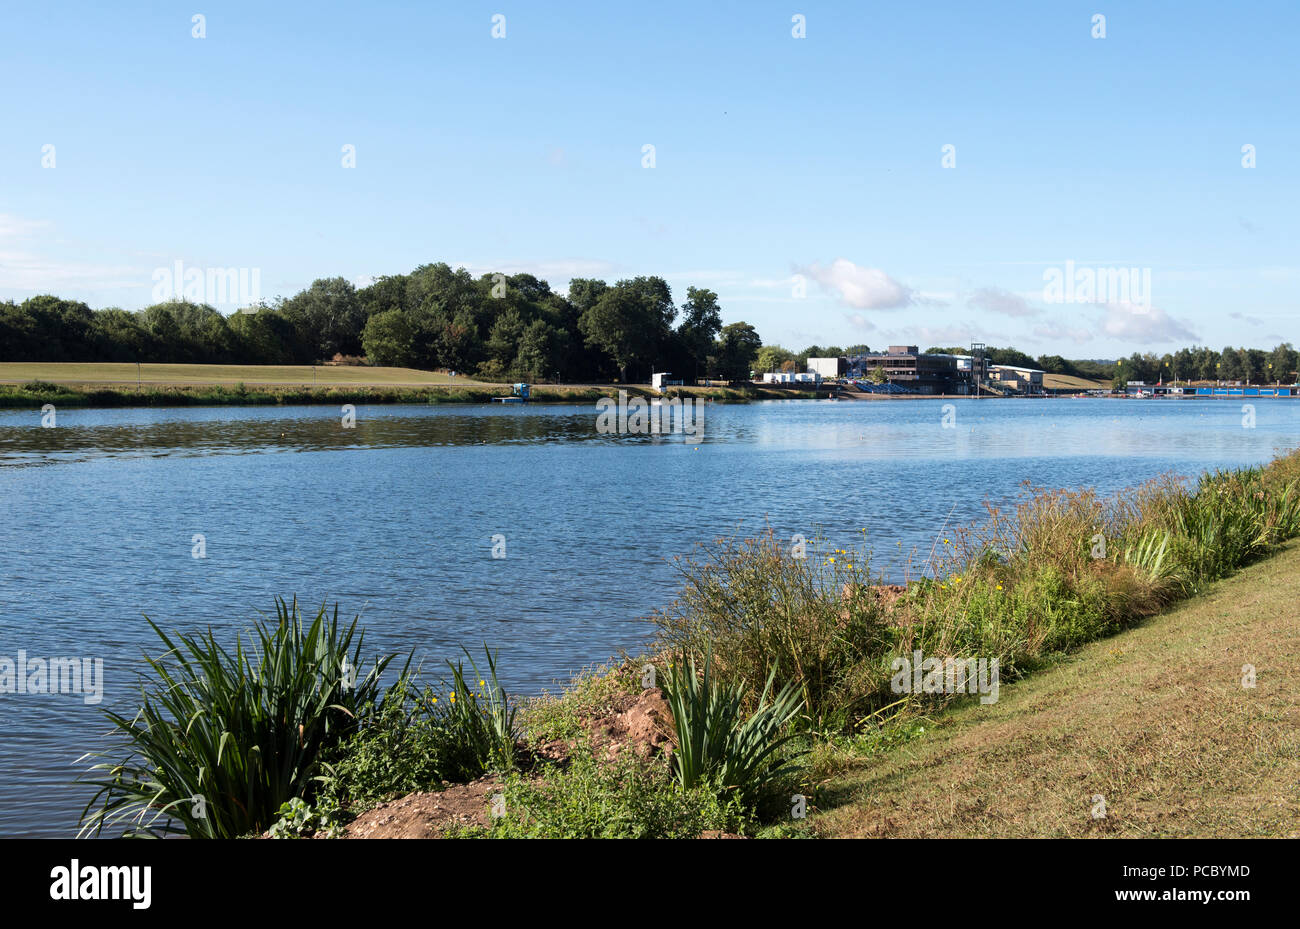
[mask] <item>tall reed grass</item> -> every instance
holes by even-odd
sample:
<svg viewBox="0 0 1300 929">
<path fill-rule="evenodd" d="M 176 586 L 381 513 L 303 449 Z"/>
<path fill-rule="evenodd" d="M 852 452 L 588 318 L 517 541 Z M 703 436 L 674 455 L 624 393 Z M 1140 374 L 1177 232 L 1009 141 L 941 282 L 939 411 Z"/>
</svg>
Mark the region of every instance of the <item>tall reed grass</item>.
<svg viewBox="0 0 1300 929">
<path fill-rule="evenodd" d="M 300 612 L 296 597 L 291 604 L 277 598 L 275 618 L 257 621 L 246 646 L 241 636 L 231 653 L 211 633 L 170 636 L 150 620 L 166 651 L 158 657 L 146 657 L 147 671 L 142 678 L 139 710 L 132 718 L 108 711 L 117 746 L 82 757 L 95 760 L 84 780 L 99 788 L 82 813 L 82 835 L 99 834 L 107 827 L 132 836 L 184 832 L 193 837 L 231 838 L 264 830 L 274 823 L 283 802 L 312 796 L 321 757 L 361 724 L 364 714 L 387 698 L 379 679 L 394 657 L 386 654 L 362 668 L 363 637 L 356 618 L 346 624 L 323 606 L 310 621 Z"/>
<path fill-rule="evenodd" d="M 1090 490 L 1068 491 L 1029 487 L 1009 512 L 991 506 L 983 523 L 943 533 L 920 577 L 910 578 L 905 590 L 892 589 L 869 574 L 869 554 L 858 551 L 809 552 L 805 560 L 795 558 L 768 533 L 756 539 L 722 539 L 682 565 L 683 590 L 671 606 L 651 617 L 658 628 L 658 647 L 701 657 L 711 652 L 721 679 L 745 683 L 750 694 L 759 693 L 773 664 L 776 686 L 794 686 L 803 696 L 812 729 L 852 729 L 899 698 L 890 688 L 892 660 L 919 650 L 928 658 L 998 658 L 1003 676 L 1014 676 L 1048 657 L 1131 625 L 1300 535 L 1300 452 L 1292 452 L 1263 467 L 1208 473 L 1194 483 L 1168 476 L 1107 498 Z"/>
</svg>

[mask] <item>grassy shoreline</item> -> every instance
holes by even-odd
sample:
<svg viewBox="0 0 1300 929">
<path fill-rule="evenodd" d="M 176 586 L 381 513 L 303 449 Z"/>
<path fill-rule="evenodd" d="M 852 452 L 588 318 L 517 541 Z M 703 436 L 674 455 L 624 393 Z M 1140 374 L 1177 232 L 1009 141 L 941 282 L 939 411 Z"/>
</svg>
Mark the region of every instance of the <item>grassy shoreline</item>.
<svg viewBox="0 0 1300 929">
<path fill-rule="evenodd" d="M 1008 688 L 996 707 L 967 703 L 923 721 L 891 747 L 846 746 L 825 754 L 816 791 L 820 809 L 800 825 L 803 833 L 818 837 L 1300 837 L 1300 799 L 1286 787 L 1300 781 L 1300 715 L 1293 698 L 1300 689 L 1300 641 L 1294 634 L 1295 591 L 1300 587 L 1300 544 L 1292 540 L 1281 551 L 1213 584 L 1206 592 L 1113 637 L 1091 643 Z M 1246 685 L 1241 671 L 1257 665 L 1258 680 Z"/>
<path fill-rule="evenodd" d="M 0 408 L 37 409 L 48 403 L 58 407 L 107 408 L 211 406 L 262 406 L 368 404 L 482 404 L 510 394 L 509 385 L 441 386 L 369 386 L 199 385 L 149 386 L 138 388 L 121 388 L 64 383 L 30 382 L 18 385 L 0 384 Z M 790 391 L 755 388 L 673 388 L 661 394 L 646 386 L 563 386 L 534 385 L 529 402 L 539 404 L 591 403 L 603 397 L 616 398 L 622 390 L 632 397 L 688 397 L 728 403 L 775 399 L 813 399 L 826 396 L 812 391 Z"/>
<path fill-rule="evenodd" d="M 202 719 L 204 731 L 159 755 L 158 732 L 171 732 L 163 717 L 143 728 L 120 721 L 124 758 L 108 752 L 98 770 L 135 773 L 98 780 L 108 811 L 150 816 L 200 795 L 229 812 L 235 825 L 214 834 L 214 817 L 185 827 L 191 835 L 302 834 L 378 834 L 368 812 L 396 798 L 416 811 L 417 833 L 467 837 L 679 837 L 713 833 L 758 835 L 893 834 L 871 799 L 877 789 L 926 772 L 913 766 L 880 786 L 871 773 L 904 764 L 939 722 L 968 718 L 999 733 L 985 742 L 979 787 L 1004 785 L 1021 759 L 1030 768 L 1070 757 L 1072 741 L 1041 733 L 1028 737 L 1034 751 L 1011 752 L 1004 744 L 1018 732 L 997 725 L 1000 685 L 1012 687 L 1011 705 L 1049 706 L 1061 686 L 1034 684 L 1091 655 L 1103 697 L 1113 668 L 1097 658 L 1118 635 L 1136 633 L 1174 658 L 1180 639 L 1159 633 L 1169 609 L 1184 604 L 1208 618 L 1207 642 L 1225 627 L 1210 596 L 1241 569 L 1268 559 L 1300 536 L 1300 450 L 1261 466 L 1203 475 L 1193 487 L 1168 476 L 1104 499 L 1089 491 L 1030 490 L 1011 513 L 991 509 L 987 523 L 949 532 L 920 579 L 903 588 L 880 584 L 862 553 L 813 543 L 800 555 L 772 538 L 717 540 L 683 563 L 679 598 L 651 618 L 658 632 L 647 655 L 578 679 L 558 695 L 513 702 L 497 682 L 494 653 L 484 665 L 450 664 L 451 681 L 401 680 L 348 703 L 347 719 L 330 715 L 352 693 L 335 656 L 348 653 L 348 641 L 310 631 L 298 613 L 256 633 L 263 644 L 234 662 L 211 636 L 190 646 L 192 666 L 155 684 L 158 702 L 185 694 L 175 718 Z M 977 658 L 994 663 L 993 688 L 944 689 L 940 672 L 914 690 L 897 662 L 920 652 L 942 666 Z M 1111 758 L 1118 770 L 1096 788 L 1103 797 L 1143 797 L 1161 785 L 1144 783 L 1176 763 L 1177 745 L 1166 740 L 1153 761 L 1136 775 L 1124 767 L 1136 744 Z M 243 759 L 254 755 L 293 778 L 262 783 L 238 797 Z M 1226 703 L 1193 730 L 1201 735 L 1241 724 L 1242 705 Z M 1162 679 L 1130 673 L 1134 701 L 1154 700 Z M 907 815 L 944 822 L 944 798 L 932 795 Z M 463 801 L 459 819 L 435 822 L 450 788 Z M 299 759 L 275 760 L 305 732 L 317 734 Z M 1280 619 L 1248 609 L 1231 617 L 1237 628 Z M 301 720 L 261 708 L 270 705 L 324 708 Z M 815 824 L 791 814 L 789 799 L 806 796 Z M 822 809 L 839 805 L 868 811 L 822 819 Z M 1058 834 L 1040 819 L 1015 834 Z M 502 797 L 504 813 L 486 816 L 488 797 Z M 223 696 L 219 711 L 207 705 L 214 680 Z M 1103 756 L 1112 750 L 1094 727 L 1092 743 Z"/>
</svg>

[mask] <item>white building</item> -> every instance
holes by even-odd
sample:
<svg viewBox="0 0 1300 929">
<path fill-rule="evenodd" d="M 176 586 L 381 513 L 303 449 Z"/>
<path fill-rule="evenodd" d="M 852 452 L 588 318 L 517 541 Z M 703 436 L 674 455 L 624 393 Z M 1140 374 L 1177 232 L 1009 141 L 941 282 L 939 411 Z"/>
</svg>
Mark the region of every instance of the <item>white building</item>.
<svg viewBox="0 0 1300 929">
<path fill-rule="evenodd" d="M 999 383 L 1027 393 L 1042 393 L 1044 372 L 1042 370 L 1010 365 L 991 365 L 989 369 L 991 378 Z"/>
<path fill-rule="evenodd" d="M 806 373 L 786 372 L 768 372 L 763 375 L 763 382 L 771 384 L 810 384 L 816 386 L 821 384 L 822 377 L 819 373 L 811 371 Z"/>
<path fill-rule="evenodd" d="M 807 370 L 811 373 L 817 373 L 821 378 L 832 379 L 837 378 L 844 374 L 847 367 L 847 359 L 840 357 L 810 357 L 807 361 Z"/>
<path fill-rule="evenodd" d="M 665 386 L 680 386 L 684 383 L 681 379 L 671 380 L 671 372 L 654 372 L 651 377 L 651 387 L 658 392 L 662 392 Z"/>
</svg>

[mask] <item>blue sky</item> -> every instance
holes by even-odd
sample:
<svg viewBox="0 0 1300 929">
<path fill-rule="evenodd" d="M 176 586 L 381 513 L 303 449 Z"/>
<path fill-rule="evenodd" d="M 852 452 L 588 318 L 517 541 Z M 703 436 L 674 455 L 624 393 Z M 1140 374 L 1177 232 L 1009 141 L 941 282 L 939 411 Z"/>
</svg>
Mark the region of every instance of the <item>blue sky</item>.
<svg viewBox="0 0 1300 929">
<path fill-rule="evenodd" d="M 49 292 L 131 310 L 151 303 L 155 268 L 259 268 L 262 296 L 291 295 L 318 277 L 342 275 L 359 282 L 439 259 L 483 271 L 530 271 L 562 290 L 571 276 L 664 275 L 680 302 L 689 283 L 719 292 L 726 322 L 750 321 L 769 344 L 965 344 L 973 339 L 1072 357 L 1108 357 L 1199 341 L 1215 347 L 1297 341 L 1300 70 L 1293 65 L 1300 4 L 1172 2 L 724 3 L 216 3 L 8 4 L 3 14 L 8 79 L 0 114 L 0 299 Z M 1084 293 L 1066 304 L 1045 299 L 1045 276 L 1069 263 L 1081 273 L 1133 268 L 1150 279 L 1149 293 Z M 355 145 L 356 168 L 342 168 L 342 146 Z M 794 14 L 806 17 L 806 39 L 792 37 Z M 493 14 L 505 15 L 505 38 L 492 38 Z M 192 37 L 194 13 L 205 16 L 206 38 Z M 1255 168 L 1243 167 L 1242 146 L 1254 145 Z M 1105 38 L 1093 38 L 1096 13 L 1105 16 Z M 654 145 L 654 168 L 643 167 L 643 145 Z M 944 145 L 955 146 L 955 167 L 943 167 Z"/>
</svg>

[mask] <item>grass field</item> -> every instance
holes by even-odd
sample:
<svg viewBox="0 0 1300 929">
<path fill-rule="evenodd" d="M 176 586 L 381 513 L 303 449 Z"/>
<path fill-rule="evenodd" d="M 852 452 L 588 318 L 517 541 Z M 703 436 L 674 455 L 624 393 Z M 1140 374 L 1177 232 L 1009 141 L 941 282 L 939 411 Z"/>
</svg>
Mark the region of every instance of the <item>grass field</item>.
<svg viewBox="0 0 1300 929">
<path fill-rule="evenodd" d="M 825 762 L 834 773 L 821 785 L 817 805 L 824 811 L 806 822 L 817 836 L 1122 837 L 1193 836 L 1203 837 L 1300 836 L 1300 704 L 1300 640 L 1295 621 L 1295 592 L 1300 583 L 1300 543 L 1293 542 L 1276 556 L 1246 568 L 1191 601 L 1132 630 L 1081 648 L 1059 665 L 1002 688 L 997 704 L 963 706 L 919 724 L 926 730 L 893 750 L 841 755 Z M 1256 667 L 1256 687 L 1243 687 L 1243 664 Z M 1105 817 L 1093 817 L 1097 795 L 1105 799 Z"/>
<path fill-rule="evenodd" d="M 174 364 L 144 364 L 138 367 L 132 363 L 52 363 L 0 362 L 0 384 L 19 384 L 37 380 L 50 383 L 85 386 L 118 387 L 137 385 L 172 387 L 233 386 L 242 383 L 248 386 L 288 387 L 292 386 L 401 387 L 456 386 L 467 387 L 501 386 L 463 376 L 452 378 L 445 374 L 406 368 L 350 366 L 285 366 Z M 1095 389 L 1109 385 L 1069 376 L 1046 374 L 1043 383 L 1050 389 Z"/>
<path fill-rule="evenodd" d="M 1107 389 L 1111 386 L 1109 382 L 1097 381 L 1065 375 L 1046 373 L 1043 378 L 1045 389 L 1071 389 L 1078 390 Z"/>
<path fill-rule="evenodd" d="M 453 378 L 443 374 L 406 368 L 348 366 L 291 366 L 164 364 L 104 363 L 10 363 L 0 363 L 0 383 L 22 383 L 35 380 L 64 384 L 101 385 L 207 386 L 244 384 L 282 386 L 417 386 L 454 385 L 477 386 L 485 383 L 461 376 Z"/>
<path fill-rule="evenodd" d="M 369 403 L 381 404 L 484 403 L 511 393 L 510 384 L 494 384 L 465 377 L 405 368 L 336 366 L 292 366 L 144 364 L 86 363 L 10 363 L 0 363 L 0 408 L 38 408 L 46 404 L 91 407 L 204 406 Z M 621 389 L 641 398 L 656 395 L 649 385 L 571 384 L 553 385 L 533 384 L 531 398 L 535 403 L 589 403 L 604 397 L 617 397 Z M 808 399 L 819 395 L 811 390 L 768 389 L 748 386 L 737 390 L 727 387 L 675 387 L 669 395 L 698 397 L 720 402 L 744 402 L 756 399 Z"/>
</svg>

